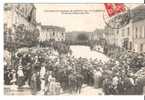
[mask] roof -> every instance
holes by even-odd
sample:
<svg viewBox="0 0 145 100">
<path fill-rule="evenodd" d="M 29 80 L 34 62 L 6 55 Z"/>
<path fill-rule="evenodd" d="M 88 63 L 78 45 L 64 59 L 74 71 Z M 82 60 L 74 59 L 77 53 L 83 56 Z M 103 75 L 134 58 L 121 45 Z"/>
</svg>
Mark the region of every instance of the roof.
<svg viewBox="0 0 145 100">
<path fill-rule="evenodd" d="M 101 33 L 105 31 L 104 29 L 97 29 L 93 32 Z"/>
<path fill-rule="evenodd" d="M 45 25 L 40 26 L 43 28 L 41 29 L 47 29 L 60 31 L 65 31 L 65 28 L 57 26 Z"/>
<path fill-rule="evenodd" d="M 145 5 L 141 4 L 143 5 L 140 5 L 131 10 L 132 23 L 133 22 L 134 23 L 138 21 L 144 20 L 145 18 Z"/>
<path fill-rule="evenodd" d="M 12 9 L 12 5 L 7 3 L 4 5 L 4 10 L 7 11 Z"/>
</svg>

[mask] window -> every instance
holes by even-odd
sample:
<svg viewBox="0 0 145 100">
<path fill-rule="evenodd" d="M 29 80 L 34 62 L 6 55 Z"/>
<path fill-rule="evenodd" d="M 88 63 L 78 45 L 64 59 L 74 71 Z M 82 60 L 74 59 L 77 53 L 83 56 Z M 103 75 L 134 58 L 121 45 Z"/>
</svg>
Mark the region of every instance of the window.
<svg viewBox="0 0 145 100">
<path fill-rule="evenodd" d="M 136 40 L 138 38 L 137 33 L 135 33 L 136 35 Z"/>
<path fill-rule="evenodd" d="M 124 28 L 122 31 L 122 36 L 123 38 L 125 33 L 124 32 Z"/>
<path fill-rule="evenodd" d="M 138 28 L 136 26 L 135 30 L 136 38 L 138 38 Z"/>
<path fill-rule="evenodd" d="M 19 9 L 20 9 L 20 5 L 17 5 L 16 8 Z"/>
<path fill-rule="evenodd" d="M 144 39 L 145 37 L 145 25 L 144 27 Z"/>
<path fill-rule="evenodd" d="M 5 32 L 7 28 L 7 24 L 4 24 L 4 30 Z"/>
<path fill-rule="evenodd" d="M 55 36 L 55 32 L 53 32 L 53 36 Z"/>
<path fill-rule="evenodd" d="M 143 44 L 141 44 L 140 47 L 140 52 L 144 51 L 143 50 Z"/>
<path fill-rule="evenodd" d="M 140 25 L 140 32 L 139 35 L 140 33 L 140 38 L 142 38 L 142 27 Z"/>
<path fill-rule="evenodd" d="M 62 37 L 64 35 L 63 31 L 62 33 Z"/>
<path fill-rule="evenodd" d="M 128 26 L 127 31 L 128 37 L 130 34 L 130 28 Z"/>
<path fill-rule="evenodd" d="M 130 42 L 130 50 L 132 50 L 132 42 Z"/>
<path fill-rule="evenodd" d="M 117 32 L 117 36 L 119 34 L 119 30 L 117 30 L 116 34 Z"/>
</svg>

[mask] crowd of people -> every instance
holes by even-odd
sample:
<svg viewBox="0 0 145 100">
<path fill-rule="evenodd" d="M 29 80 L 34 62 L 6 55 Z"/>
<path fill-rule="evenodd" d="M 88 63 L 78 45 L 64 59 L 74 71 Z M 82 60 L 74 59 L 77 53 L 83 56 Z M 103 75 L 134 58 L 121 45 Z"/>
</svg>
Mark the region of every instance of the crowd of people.
<svg viewBox="0 0 145 100">
<path fill-rule="evenodd" d="M 55 55 L 53 49 L 47 48 L 42 48 L 37 50 L 35 49 L 31 49 L 26 52 L 19 52 L 15 54 L 14 63 L 15 66 L 10 66 L 7 64 L 5 64 L 4 71 L 4 76 L 5 84 L 8 85 L 17 85 L 19 89 L 25 85 L 26 85 L 30 86 L 32 94 L 35 95 L 39 93 L 43 95 L 59 95 L 66 92 L 73 94 L 80 93 L 83 85 L 84 84 L 91 86 L 95 88 L 103 88 L 103 91 L 105 95 L 133 95 L 137 94 L 139 95 L 143 94 L 143 88 L 145 85 L 145 75 L 142 75 L 142 77 L 137 77 L 140 76 L 135 74 L 142 68 L 145 68 L 145 66 L 141 66 L 141 68 L 135 71 L 130 67 L 131 65 L 122 58 L 120 59 L 111 59 L 107 62 L 102 62 L 102 61 L 97 59 L 97 57 L 95 60 L 83 58 L 76 58 L 71 56 L 65 55 Z"/>
</svg>

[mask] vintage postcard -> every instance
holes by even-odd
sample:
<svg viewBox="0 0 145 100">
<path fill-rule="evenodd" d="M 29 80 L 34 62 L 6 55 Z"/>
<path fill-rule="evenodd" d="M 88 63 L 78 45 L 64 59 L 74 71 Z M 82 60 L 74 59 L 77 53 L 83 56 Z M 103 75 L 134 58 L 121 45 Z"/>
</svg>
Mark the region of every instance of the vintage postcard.
<svg viewBox="0 0 145 100">
<path fill-rule="evenodd" d="M 145 4 L 136 4 L 114 3 L 93 3 L 71 4 L 67 3 L 62 4 L 32 3 L 5 3 L 4 6 L 4 56 L 4 95 L 41 95 L 50 96 L 55 95 L 72 96 L 86 96 L 109 95 L 145 95 Z"/>
</svg>

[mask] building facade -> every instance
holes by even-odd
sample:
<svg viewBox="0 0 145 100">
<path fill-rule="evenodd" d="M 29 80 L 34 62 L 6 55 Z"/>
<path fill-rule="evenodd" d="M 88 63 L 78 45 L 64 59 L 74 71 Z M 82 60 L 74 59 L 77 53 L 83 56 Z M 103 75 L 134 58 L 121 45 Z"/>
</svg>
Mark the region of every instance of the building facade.
<svg viewBox="0 0 145 100">
<path fill-rule="evenodd" d="M 99 40 L 103 38 L 105 38 L 104 32 L 105 34 L 104 29 L 97 29 L 93 32 L 92 33 L 92 40 Z"/>
<path fill-rule="evenodd" d="M 36 9 L 34 5 L 32 4 L 5 4 L 4 7 L 4 38 L 5 42 L 10 41 L 14 41 L 15 39 L 15 33 L 16 29 L 19 25 L 23 25 L 25 29 L 26 30 L 32 32 L 36 29 Z"/>
<path fill-rule="evenodd" d="M 116 41 L 115 40 L 115 36 L 114 32 L 115 30 L 110 27 L 106 26 L 105 27 L 105 38 L 108 44 L 113 45 L 115 45 Z"/>
<path fill-rule="evenodd" d="M 120 28 L 116 29 L 112 29 L 111 27 L 107 27 L 106 25 L 105 30 L 105 37 L 107 41 L 109 44 L 113 44 L 119 47 L 124 48 L 127 50 L 135 52 L 140 52 L 138 53 L 145 52 L 145 28 L 144 30 L 145 26 L 145 5 L 138 5 L 140 6 L 135 7 L 137 8 L 131 9 L 130 22 L 124 26 Z M 112 18 L 111 20 L 113 20 Z"/>
<path fill-rule="evenodd" d="M 133 9 L 133 13 L 132 26 L 132 30 L 133 31 L 132 34 L 133 32 L 132 37 L 130 40 L 130 47 L 132 48 L 129 48 L 133 51 L 141 53 L 141 52 L 145 52 L 145 5 L 141 5 Z"/>
<path fill-rule="evenodd" d="M 40 32 L 39 39 L 39 41 L 43 42 L 44 41 L 54 40 L 57 41 L 65 41 L 65 28 L 56 26 L 43 25 L 39 24 L 37 26 Z"/>
<path fill-rule="evenodd" d="M 136 52 L 145 52 L 145 18 L 141 20 L 136 22 L 133 22 L 133 34 L 134 32 L 133 37 L 132 44 L 133 42 L 132 48 L 133 46 L 132 50 L 134 50 Z"/>
</svg>

